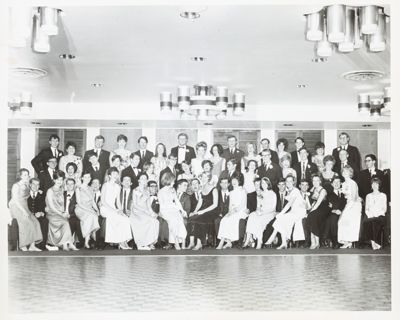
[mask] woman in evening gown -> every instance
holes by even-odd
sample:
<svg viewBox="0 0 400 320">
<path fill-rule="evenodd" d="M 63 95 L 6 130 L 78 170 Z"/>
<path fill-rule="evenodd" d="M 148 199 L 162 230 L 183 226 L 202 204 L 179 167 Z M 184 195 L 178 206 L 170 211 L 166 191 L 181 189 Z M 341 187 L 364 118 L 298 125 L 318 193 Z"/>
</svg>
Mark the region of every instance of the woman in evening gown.
<svg viewBox="0 0 400 320">
<path fill-rule="evenodd" d="M 244 179 L 244 183 L 243 187 L 246 192 L 247 196 L 247 207 L 249 210 L 249 212 L 253 212 L 256 210 L 257 206 L 257 196 L 254 181 L 258 176 L 256 171 L 257 169 L 257 161 L 252 159 L 252 160 L 247 161 L 247 164 L 246 169 L 242 170 Z"/>
<path fill-rule="evenodd" d="M 214 175 L 218 177 L 219 177 L 222 171 L 224 170 L 225 166 L 225 159 L 221 156 L 223 152 L 223 147 L 219 144 L 215 144 L 210 148 L 211 157 L 210 159 L 213 164 L 212 173 Z"/>
<path fill-rule="evenodd" d="M 165 169 L 167 165 L 167 157 L 166 148 L 164 144 L 159 142 L 156 146 L 155 150 L 155 154 L 151 161 L 154 165 L 155 166 L 154 173 L 159 177 L 161 171 Z"/>
</svg>

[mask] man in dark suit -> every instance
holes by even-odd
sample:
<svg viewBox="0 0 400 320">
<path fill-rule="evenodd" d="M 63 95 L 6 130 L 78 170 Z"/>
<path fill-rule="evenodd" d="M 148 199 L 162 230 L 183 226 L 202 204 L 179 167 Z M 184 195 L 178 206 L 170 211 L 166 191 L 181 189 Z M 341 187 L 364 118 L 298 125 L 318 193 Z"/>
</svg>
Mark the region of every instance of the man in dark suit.
<svg viewBox="0 0 400 320">
<path fill-rule="evenodd" d="M 60 139 L 57 134 L 52 134 L 49 138 L 49 142 L 50 146 L 40 151 L 38 155 L 31 160 L 31 163 L 36 173 L 39 175 L 40 172 L 48 168 L 46 164 L 49 158 L 55 158 L 56 160 L 56 165 L 55 169 L 57 169 L 59 160 L 63 155 L 63 151 L 62 151 L 58 149 Z"/>
<path fill-rule="evenodd" d="M 257 173 L 260 178 L 267 177 L 270 181 L 272 185 L 274 191 L 276 191 L 278 182 L 282 177 L 282 171 L 279 165 L 276 164 L 271 161 L 271 154 L 270 150 L 263 150 L 261 154 L 262 154 L 262 164 L 258 169 Z"/>
<path fill-rule="evenodd" d="M 339 158 L 339 162 L 336 162 L 333 171 L 337 172 L 341 177 L 341 175 L 342 169 L 346 166 L 350 166 L 353 170 L 353 180 L 357 181 L 358 179 L 358 175 L 359 173 L 356 167 L 353 163 L 349 161 L 349 156 L 348 151 L 344 150 L 346 149 L 341 149 L 338 153 Z"/>
<path fill-rule="evenodd" d="M 143 170 L 143 165 L 146 163 L 150 163 L 152 158 L 154 157 L 154 153 L 148 150 L 147 149 L 148 140 L 146 136 L 142 136 L 138 139 L 139 149 L 134 153 L 140 156 L 140 162 L 138 168 L 142 170 Z"/>
<path fill-rule="evenodd" d="M 89 156 L 93 154 L 94 153 L 97 157 L 101 167 L 106 171 L 110 166 L 110 152 L 102 149 L 105 141 L 105 138 L 101 135 L 99 135 L 95 137 L 95 148 L 90 150 L 87 150 L 84 155 L 83 160 L 83 172 L 87 171 L 86 170 L 90 165 Z"/>
<path fill-rule="evenodd" d="M 183 161 L 186 161 L 186 163 L 190 164 L 192 159 L 196 157 L 196 155 L 195 151 L 193 147 L 187 145 L 188 139 L 188 135 L 184 133 L 180 133 L 178 136 L 178 146 L 171 148 L 170 154 L 174 155 L 177 160 L 176 166 L 180 165 Z"/>
<path fill-rule="evenodd" d="M 218 217 L 214 220 L 215 234 L 218 235 L 220 223 L 223 217 L 228 213 L 229 209 L 229 188 L 230 182 L 229 184 L 228 178 L 224 177 L 222 178 L 221 178 L 219 183 L 220 187 L 218 193 Z"/>
<path fill-rule="evenodd" d="M 102 250 L 106 247 L 105 241 L 106 219 L 99 214 L 98 219 L 100 228 L 96 233 L 96 240 L 95 245 L 96 249 L 101 250 Z M 92 189 L 94 197 L 94 203 L 96 204 L 95 209 L 98 213 L 100 212 L 101 198 L 101 190 L 100 192 L 101 185 L 100 180 L 97 178 L 93 178 L 90 184 L 90 186 Z"/>
<path fill-rule="evenodd" d="M 171 247 L 169 243 L 169 230 L 167 221 L 162 218 L 158 215 L 159 227 L 159 232 L 157 248 L 163 248 L 168 249 Z M 150 196 L 151 208 L 152 209 L 154 213 L 159 214 L 160 210 L 160 207 L 157 195 L 158 189 L 157 183 L 154 181 L 149 181 L 148 184 Z"/>
<path fill-rule="evenodd" d="M 176 182 L 177 187 L 177 196 L 181 204 L 183 209 L 187 214 L 188 216 L 191 211 L 191 201 L 190 197 L 187 193 L 188 185 L 188 181 L 185 179 L 181 179 Z M 185 223 L 187 222 L 187 218 L 185 218 Z"/>
<path fill-rule="evenodd" d="M 235 173 L 239 172 L 237 169 L 237 160 L 234 158 L 232 158 L 228 160 L 226 166 L 227 169 L 223 170 L 220 174 L 219 179 L 220 182 L 223 179 L 227 179 L 228 181 L 229 186 L 228 188 L 230 192 L 233 188 L 231 185 L 231 180 Z"/>
<path fill-rule="evenodd" d="M 56 169 L 57 165 L 57 161 L 55 157 L 54 156 L 50 156 L 46 163 L 47 164 L 45 169 L 41 170 L 38 175 L 38 177 L 40 181 L 41 190 L 43 191 L 45 198 L 48 189 L 52 187 L 54 183 L 54 175 L 57 171 Z"/>
<path fill-rule="evenodd" d="M 300 155 L 299 153 L 302 148 L 305 148 L 305 142 L 303 138 L 301 137 L 297 137 L 295 140 L 296 151 L 291 152 L 291 160 L 292 166 L 293 168 L 294 164 L 300 161 Z M 308 160 L 311 164 L 311 154 L 309 154 L 308 156 Z"/>
<path fill-rule="evenodd" d="M 122 205 L 122 209 L 124 214 L 128 216 L 130 216 L 132 212 L 131 211 L 131 206 L 133 199 L 133 193 L 131 177 L 127 175 L 122 178 L 121 182 L 120 201 Z"/>
<path fill-rule="evenodd" d="M 89 165 L 87 165 L 85 171 L 82 172 L 86 173 L 90 173 L 90 174 L 93 180 L 95 178 L 99 180 L 101 184 L 104 182 L 104 179 L 108 168 L 103 164 L 101 164 L 98 160 L 97 154 L 93 152 L 86 154 L 87 158 L 88 156 Z"/>
<path fill-rule="evenodd" d="M 29 182 L 30 190 L 30 194 L 27 200 L 29 210 L 32 212 L 39 222 L 42 234 L 43 240 L 37 247 L 42 250 L 47 250 L 46 248 L 48 233 L 48 221 L 45 215 L 45 209 L 46 205 L 45 200 L 45 196 L 44 192 L 40 188 L 40 180 L 37 178 L 31 178 Z"/>
<path fill-rule="evenodd" d="M 340 159 L 339 154 L 340 150 L 346 150 L 348 154 L 348 159 L 349 163 L 353 164 L 352 169 L 358 172 L 359 172 L 361 167 L 361 158 L 360 153 L 357 147 L 349 145 L 350 140 L 350 136 L 345 132 L 341 132 L 339 136 L 339 147 L 333 149 L 332 154 L 336 161 L 336 163 L 340 163 Z"/>
<path fill-rule="evenodd" d="M 311 185 L 308 180 L 304 179 L 300 179 L 300 184 L 299 186 L 301 195 L 305 201 L 307 214 L 302 220 L 302 225 L 304 233 L 304 237 L 305 237 L 304 241 L 296 241 L 296 247 L 309 248 L 311 245 L 311 229 L 309 225 L 309 220 L 307 220 L 308 213 L 311 208 L 310 199 L 310 193 L 307 191 L 309 190 Z"/>
<path fill-rule="evenodd" d="M 123 169 L 121 174 L 121 178 L 122 180 L 125 176 L 129 176 L 131 179 L 132 184 L 131 188 L 134 189 L 138 186 L 138 176 L 141 171 L 139 168 L 140 161 L 140 157 L 137 153 L 132 153 L 130 156 L 130 165 L 124 169 Z"/>
<path fill-rule="evenodd" d="M 64 198 L 65 210 L 69 215 L 69 223 L 71 230 L 72 235 L 76 235 L 78 238 L 79 244 L 78 248 L 82 248 L 84 245 L 84 239 L 82 235 L 81 227 L 79 218 L 75 215 L 75 208 L 77 204 L 76 200 L 75 185 L 75 181 L 69 177 L 66 181 L 66 189 L 64 192 Z"/>
<path fill-rule="evenodd" d="M 300 181 L 303 179 L 307 180 L 307 181 L 310 187 L 312 184 L 312 175 L 318 173 L 318 168 L 315 164 L 310 161 L 309 160 L 309 154 L 307 149 L 303 147 L 299 151 L 299 155 L 300 157 L 299 162 L 294 163 L 292 167 L 296 171 L 297 179 L 297 187 L 301 186 L 300 185 Z"/>
<path fill-rule="evenodd" d="M 262 150 L 270 150 L 271 156 L 271 161 L 274 163 L 279 165 L 279 159 L 278 155 L 276 151 L 270 149 L 270 140 L 267 138 L 263 138 L 260 142 L 261 147 L 261 151 L 260 151 L 259 155 L 262 156 Z"/>
<path fill-rule="evenodd" d="M 323 234 L 322 238 L 323 238 L 322 242 L 326 242 L 329 238 L 332 242 L 332 248 L 338 249 L 339 247 L 337 236 L 338 230 L 338 221 L 341 214 L 346 204 L 346 199 L 344 195 L 340 192 L 341 184 L 341 177 L 335 174 L 332 180 L 332 185 L 333 189 L 328 193 L 328 201 L 331 211 L 328 216 L 326 220 Z"/>
<path fill-rule="evenodd" d="M 371 183 L 371 181 L 372 177 L 376 176 L 377 177 L 382 181 L 384 180 L 384 174 L 382 170 L 377 169 L 377 164 L 376 166 L 377 159 L 375 155 L 373 154 L 366 154 L 365 159 L 366 169 L 361 171 L 360 172 L 358 176 L 359 195 L 365 202 L 366 196 L 367 194 L 372 192 Z"/>
<path fill-rule="evenodd" d="M 235 136 L 231 135 L 227 137 L 228 148 L 224 149 L 222 155 L 222 156 L 226 161 L 226 169 L 227 167 L 227 162 L 231 159 L 235 159 L 236 161 L 236 168 L 240 173 L 241 167 L 241 161 L 244 156 L 245 155 L 243 151 L 237 148 L 237 139 Z"/>
<path fill-rule="evenodd" d="M 168 157 L 167 162 L 167 167 L 160 172 L 159 179 L 159 184 L 160 188 L 164 187 L 163 183 L 162 182 L 162 178 L 165 173 L 168 172 L 172 173 L 175 177 L 176 179 L 177 175 L 177 171 L 176 166 L 177 162 L 177 158 L 175 154 L 171 153 Z"/>
</svg>

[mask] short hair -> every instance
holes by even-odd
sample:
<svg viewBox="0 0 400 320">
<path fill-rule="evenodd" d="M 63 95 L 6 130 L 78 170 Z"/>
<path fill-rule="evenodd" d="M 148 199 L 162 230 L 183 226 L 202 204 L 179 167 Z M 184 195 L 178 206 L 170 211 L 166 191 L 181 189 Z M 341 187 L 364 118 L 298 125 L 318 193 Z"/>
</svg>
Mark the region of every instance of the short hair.
<svg viewBox="0 0 400 320">
<path fill-rule="evenodd" d="M 345 132 L 341 132 L 339 135 L 339 138 L 344 135 L 346 136 L 349 141 L 350 139 L 350 138 L 349 134 Z"/>
<path fill-rule="evenodd" d="M 304 145 L 305 142 L 303 138 L 301 137 L 295 137 L 297 138 L 293 141 L 296 142 L 297 140 L 301 140 L 303 143 Z"/>
<path fill-rule="evenodd" d="M 74 184 L 76 184 L 76 183 L 75 179 L 71 178 L 67 178 L 65 181 L 65 183 L 68 183 L 68 181 L 73 181 Z"/>
<path fill-rule="evenodd" d="M 61 171 L 55 171 L 53 175 L 53 180 L 56 180 L 60 178 L 65 179 L 65 174 L 64 172 L 60 170 Z"/>
<path fill-rule="evenodd" d="M 242 173 L 238 172 L 234 172 L 231 177 L 231 182 L 234 178 L 235 179 L 238 181 L 239 186 L 243 186 L 244 182 L 244 177 Z"/>
<path fill-rule="evenodd" d="M 176 178 L 174 174 L 170 172 L 166 172 L 162 175 L 161 180 L 161 184 L 164 186 L 170 185 L 174 182 L 175 178 Z"/>
<path fill-rule="evenodd" d="M 217 151 L 219 155 L 222 155 L 223 151 L 223 148 L 221 144 L 213 144 L 210 150 L 211 155 L 212 153 L 212 151 L 214 147 L 217 147 Z"/>
<path fill-rule="evenodd" d="M 179 179 L 176 183 L 176 184 L 178 188 L 181 184 L 185 183 L 188 183 L 188 180 L 186 179 Z"/>
<path fill-rule="evenodd" d="M 350 178 L 352 178 L 354 174 L 354 171 L 352 167 L 348 165 L 345 165 L 341 171 L 341 172 L 343 176 L 343 173 L 346 169 L 349 173 Z"/>
<path fill-rule="evenodd" d="M 229 184 L 229 180 L 228 176 L 221 176 L 218 183 L 219 183 L 220 186 L 220 183 L 224 180 L 226 180 Z"/>
<path fill-rule="evenodd" d="M 25 168 L 22 168 L 18 170 L 17 175 L 17 180 L 21 180 L 21 176 L 23 172 L 27 172 L 29 176 L 29 170 Z"/>
<path fill-rule="evenodd" d="M 209 182 L 210 180 L 211 182 L 212 176 L 213 175 L 209 172 L 204 172 L 200 173 L 198 177 L 200 178 L 198 179 L 202 179 L 203 176 L 207 176 Z"/>
<path fill-rule="evenodd" d="M 379 177 L 375 176 L 373 176 L 371 180 L 371 186 L 373 183 L 377 183 L 379 186 L 380 188 L 382 184 L 382 183 L 381 179 Z"/>
<path fill-rule="evenodd" d="M 376 156 L 373 154 L 368 154 L 365 156 L 365 160 L 367 157 L 371 158 L 371 160 L 376 162 L 377 160 Z"/>
<path fill-rule="evenodd" d="M 143 165 L 143 171 L 147 171 L 150 167 L 152 164 L 153 166 L 153 163 L 148 161 L 146 161 Z"/>
<path fill-rule="evenodd" d="M 341 183 L 343 179 L 339 174 L 335 173 L 334 173 L 333 177 L 331 179 L 331 183 L 335 182 L 333 181 L 339 179 Z"/>
<path fill-rule="evenodd" d="M 206 163 L 207 165 L 207 162 L 210 166 L 211 170 L 213 169 L 213 165 L 212 161 L 211 161 L 207 159 L 208 160 L 203 160 L 201 164 L 201 166 L 203 169 Z"/>
<path fill-rule="evenodd" d="M 119 175 L 119 172 L 117 168 L 115 167 L 110 167 L 107 171 L 107 175 L 111 175 L 113 172 L 117 172 Z"/>
<path fill-rule="evenodd" d="M 47 141 L 51 141 L 53 139 L 58 139 L 56 140 L 60 141 L 60 137 L 56 134 L 52 134 L 49 136 L 49 140 Z"/>
<path fill-rule="evenodd" d="M 101 186 L 101 182 L 99 178 L 97 177 L 93 177 L 89 184 L 91 186 L 92 185 L 94 181 L 98 181 Z"/>
<path fill-rule="evenodd" d="M 155 157 L 158 157 L 159 156 L 158 151 L 158 146 L 162 145 L 164 150 L 162 156 L 165 157 L 167 156 L 166 151 L 166 147 L 163 143 L 159 143 L 156 145 L 155 152 Z"/>
<path fill-rule="evenodd" d="M 227 162 L 231 162 L 232 165 L 237 165 L 237 161 L 236 158 L 230 158 L 230 160 L 229 158 Z"/>
<path fill-rule="evenodd" d="M 277 184 L 281 183 L 285 183 L 286 182 L 284 178 L 280 178 Z"/>
<path fill-rule="evenodd" d="M 121 179 L 121 181 L 122 183 L 125 178 L 129 178 L 130 182 L 132 182 L 132 180 L 131 176 L 127 175 L 123 176 Z"/>
<path fill-rule="evenodd" d="M 168 159 L 173 159 L 171 158 L 177 159 L 177 155 L 176 155 L 172 153 L 171 152 L 168 156 Z"/>
<path fill-rule="evenodd" d="M 130 159 L 132 159 L 136 156 L 139 157 L 140 160 L 140 155 L 139 155 L 134 152 L 133 151 L 130 155 Z"/>
<path fill-rule="evenodd" d="M 95 140 L 99 140 L 102 139 L 104 143 L 105 141 L 105 140 L 104 136 L 100 135 L 96 135 L 98 136 L 95 136 Z"/>
<path fill-rule="evenodd" d="M 246 142 L 246 151 L 249 145 L 252 145 L 253 146 L 255 154 L 256 152 L 257 154 L 257 148 L 256 143 L 252 142 L 248 142 L 247 144 Z"/>
<path fill-rule="evenodd" d="M 255 168 L 257 168 L 258 164 L 256 160 L 252 159 L 248 161 L 247 164 L 247 168 L 248 168 L 250 163 L 254 163 L 255 164 Z"/>
<path fill-rule="evenodd" d="M 35 177 L 31 178 L 30 177 L 29 184 L 33 184 L 31 183 L 35 181 L 38 182 L 40 185 L 40 179 L 39 179 Z"/>
<path fill-rule="evenodd" d="M 267 190 L 271 190 L 272 188 L 272 184 L 269 178 L 268 177 L 264 177 L 260 180 L 266 182 L 267 184 Z M 262 187 L 262 182 L 261 185 L 261 189 L 264 190 Z"/>
<path fill-rule="evenodd" d="M 323 161 L 324 167 L 328 161 L 329 161 L 333 162 L 333 166 L 334 165 L 336 161 L 334 157 L 331 155 L 326 155 L 325 157 L 324 155 Z"/>
<path fill-rule="evenodd" d="M 296 179 L 294 175 L 290 174 L 288 174 L 285 179 L 285 184 L 286 182 L 290 177 L 292 179 L 294 183 L 295 181 L 296 183 Z"/>
<path fill-rule="evenodd" d="M 138 179 L 139 181 L 142 176 L 146 176 L 147 180 L 148 178 L 148 174 L 145 172 L 140 172 L 137 177 L 137 181 Z"/>
<path fill-rule="evenodd" d="M 262 138 L 260 141 L 261 144 L 263 141 L 268 141 L 268 144 L 270 144 L 270 140 L 267 138 Z"/>
<path fill-rule="evenodd" d="M 276 143 L 276 147 L 278 148 L 278 145 L 282 143 L 284 144 L 284 150 L 286 150 L 288 146 L 288 140 L 285 138 L 279 138 Z"/>
<path fill-rule="evenodd" d="M 56 160 L 57 162 L 57 158 L 55 156 L 51 155 L 47 158 L 46 162 L 49 162 L 51 160 Z"/>
<path fill-rule="evenodd" d="M 300 181 L 300 185 L 302 183 L 307 183 L 309 186 L 309 183 L 307 179 L 301 179 Z"/>
<path fill-rule="evenodd" d="M 91 151 L 89 152 L 88 153 L 88 159 L 89 161 L 92 156 L 98 157 L 96 152 L 92 151 Z"/>
<path fill-rule="evenodd" d="M 66 143 L 65 149 L 67 149 L 72 146 L 76 151 L 77 147 L 77 146 L 75 142 L 69 141 Z"/>
<path fill-rule="evenodd" d="M 291 159 L 292 161 L 291 156 L 288 152 L 287 154 L 284 154 L 280 159 L 280 163 L 282 166 L 283 161 L 288 160 L 291 166 Z"/>
<path fill-rule="evenodd" d="M 271 150 L 269 149 L 264 149 L 261 151 L 261 155 L 263 155 L 264 151 L 266 153 L 268 153 L 272 156 Z"/>
<path fill-rule="evenodd" d="M 261 178 L 257 175 L 256 175 L 253 182 L 256 183 L 256 182 L 260 182 L 261 180 Z"/>
<path fill-rule="evenodd" d="M 112 162 L 113 162 L 117 159 L 119 159 L 122 163 L 122 157 L 120 155 L 116 154 L 112 156 L 111 161 Z"/>
<path fill-rule="evenodd" d="M 146 136 L 142 136 L 138 138 L 137 142 L 140 143 L 140 139 L 141 141 L 142 139 L 146 141 L 147 144 L 148 142 L 148 138 Z"/>
<path fill-rule="evenodd" d="M 322 142 L 320 141 L 316 143 L 314 149 L 316 150 L 320 148 L 326 149 L 325 148 L 325 144 Z"/>
<path fill-rule="evenodd" d="M 322 181 L 322 179 L 319 173 L 313 173 L 311 176 L 311 180 L 312 180 L 316 177 L 317 177 L 321 180 L 319 181 Z"/>
<path fill-rule="evenodd" d="M 123 141 L 128 142 L 128 140 L 127 136 L 123 134 L 119 134 L 117 137 L 116 141 L 117 140 L 118 143 L 120 140 L 125 140 Z"/>
<path fill-rule="evenodd" d="M 191 184 L 196 181 L 200 184 L 200 180 L 197 178 L 195 178 L 191 180 L 190 183 Z"/>
<path fill-rule="evenodd" d="M 158 186 L 157 182 L 153 180 L 149 180 L 147 184 L 148 187 L 151 187 L 153 185 Z"/>
<path fill-rule="evenodd" d="M 301 147 L 298 151 L 299 153 L 304 150 L 308 153 L 306 154 L 309 154 L 309 152 L 305 146 Z"/>
<path fill-rule="evenodd" d="M 179 137 L 184 136 L 188 141 L 188 135 L 185 133 L 179 133 L 177 138 L 179 139 Z"/>
<path fill-rule="evenodd" d="M 234 138 L 235 140 L 236 141 L 237 141 L 237 137 L 234 135 L 228 135 L 227 138 L 228 141 L 229 139 Z"/>
<path fill-rule="evenodd" d="M 199 148 L 204 147 L 202 148 L 207 149 L 207 143 L 203 141 L 200 142 L 196 144 L 196 150 L 197 152 Z"/>
<path fill-rule="evenodd" d="M 74 173 L 76 173 L 78 168 L 76 164 L 72 162 L 68 162 L 70 163 L 67 163 L 66 167 L 66 171 L 68 171 L 69 167 L 73 167 L 74 171 Z"/>
</svg>

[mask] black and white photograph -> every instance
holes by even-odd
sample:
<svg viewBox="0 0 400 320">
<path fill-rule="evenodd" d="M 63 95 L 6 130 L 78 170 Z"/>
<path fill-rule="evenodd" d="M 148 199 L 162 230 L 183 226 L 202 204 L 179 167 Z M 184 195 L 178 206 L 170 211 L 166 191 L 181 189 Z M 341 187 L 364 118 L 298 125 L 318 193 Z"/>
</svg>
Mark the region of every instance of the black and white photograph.
<svg viewBox="0 0 400 320">
<path fill-rule="evenodd" d="M 397 282 L 392 237 L 399 225 L 392 222 L 393 202 L 397 202 L 391 176 L 397 135 L 393 132 L 392 91 L 395 57 L 392 41 L 399 16 L 393 1 L 286 3 L 262 1 L 230 2 L 116 1 L 66 1 L 13 1 L 4 7 L 4 43 L 6 88 L 2 137 L 7 146 L 2 169 L 7 172 L 2 184 L 2 218 L 4 258 L 4 319 L 83 319 L 107 317 L 150 317 L 154 312 L 173 319 L 191 314 L 220 319 L 219 313 L 247 316 L 247 312 L 261 312 L 263 319 L 284 316 L 292 320 L 313 313 L 364 311 L 394 319 Z"/>
</svg>

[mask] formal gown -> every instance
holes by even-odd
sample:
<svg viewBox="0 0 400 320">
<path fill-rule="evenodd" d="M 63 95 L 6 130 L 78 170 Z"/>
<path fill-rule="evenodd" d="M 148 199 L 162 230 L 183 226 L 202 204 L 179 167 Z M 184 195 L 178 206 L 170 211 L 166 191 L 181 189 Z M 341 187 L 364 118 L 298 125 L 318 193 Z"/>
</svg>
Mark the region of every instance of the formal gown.
<svg viewBox="0 0 400 320">
<path fill-rule="evenodd" d="M 153 244 L 157 241 L 159 232 L 159 222 L 156 217 L 151 217 L 152 213 L 150 199 L 150 195 L 147 190 L 143 192 L 137 187 L 133 192 L 133 202 L 137 208 L 132 210 L 132 212 L 129 218 L 132 231 L 135 242 L 138 247 L 147 246 Z"/>
<path fill-rule="evenodd" d="M 323 233 L 326 219 L 329 214 L 330 210 L 328 203 L 326 195 L 318 207 L 318 208 L 310 212 L 307 217 L 307 221 L 309 228 L 310 232 L 319 237 L 321 237 Z M 312 206 L 317 200 L 320 194 L 325 188 L 321 188 L 318 190 L 312 190 L 311 201 Z"/>
<path fill-rule="evenodd" d="M 293 241 L 298 241 L 305 240 L 304 230 L 302 224 L 302 220 L 306 215 L 306 204 L 301 194 L 299 189 L 293 188 L 288 194 L 285 199 L 289 202 L 293 200 L 293 202 L 290 211 L 283 214 L 281 213 L 276 219 L 273 225 L 273 228 L 280 233 L 283 239 L 288 240 L 290 239 L 293 229 Z"/>
<path fill-rule="evenodd" d="M 181 211 L 183 209 L 177 197 L 176 191 L 168 187 L 163 187 L 158 194 L 158 198 L 160 206 L 160 215 L 163 219 L 167 221 L 169 230 L 169 243 L 175 243 L 175 238 L 185 239 L 187 235 L 187 231 L 185 226 L 183 217 Z"/>
<path fill-rule="evenodd" d="M 212 164 L 213 162 L 212 175 L 219 177 L 221 173 L 224 169 L 223 166 L 224 162 L 224 158 L 220 158 L 219 160 L 215 160 L 212 158 L 211 157 Z"/>
<path fill-rule="evenodd" d="M 167 166 L 167 162 L 166 158 L 162 157 L 153 157 L 152 160 L 151 160 L 154 165 L 155 169 L 154 168 L 154 173 L 159 177 L 161 171 L 165 169 Z"/>
<path fill-rule="evenodd" d="M 351 180 L 345 181 L 342 185 L 342 191 L 345 195 L 347 201 L 344 209 L 339 219 L 338 224 L 338 242 L 342 243 L 347 241 L 352 242 L 358 241 L 359 237 L 360 225 L 361 213 L 362 207 L 361 200 L 358 194 L 358 187 L 355 181 Z"/>
<path fill-rule="evenodd" d="M 229 196 L 230 196 L 229 209 L 228 214 L 224 216 L 221 220 L 218 235 L 218 239 L 224 238 L 233 241 L 237 241 L 239 238 L 239 220 L 247 218 L 247 195 L 245 190 L 241 187 L 231 190 Z"/>
<path fill-rule="evenodd" d="M 128 167 L 130 164 L 129 160 L 130 158 L 131 151 L 130 151 L 126 149 L 117 149 L 113 151 L 114 156 L 115 155 L 117 155 L 121 156 L 122 159 L 121 164 L 123 167 L 124 168 Z M 112 156 L 111 157 L 112 159 Z"/>
<path fill-rule="evenodd" d="M 67 172 L 66 167 L 68 163 L 75 163 L 77 166 L 77 172 L 76 170 L 77 177 L 80 177 L 82 173 L 82 158 L 78 156 L 74 155 L 65 155 L 60 158 L 58 167 L 59 169 L 60 170 L 66 173 Z"/>
<path fill-rule="evenodd" d="M 79 219 L 81 227 L 82 235 L 84 238 L 89 237 L 91 233 L 96 231 L 100 229 L 99 221 L 97 212 L 93 209 L 94 199 L 94 195 L 92 191 L 89 187 L 82 187 L 78 190 L 79 194 L 79 201 L 75 209 L 75 213 Z"/>
<path fill-rule="evenodd" d="M 120 188 L 118 184 L 111 182 L 106 182 L 102 187 L 101 195 L 101 199 L 100 214 L 106 219 L 106 223 L 105 242 L 110 243 L 119 243 L 131 240 L 132 239 L 132 235 L 129 218 L 125 215 L 118 213 L 118 209 L 122 208 L 119 200 Z"/>
<path fill-rule="evenodd" d="M 249 216 L 247 223 L 246 229 L 246 233 L 252 234 L 253 238 L 262 240 L 264 231 L 268 223 L 273 220 L 276 214 L 276 204 L 277 200 L 276 193 L 271 190 L 263 190 L 257 197 L 257 211 L 252 212 Z"/>
<path fill-rule="evenodd" d="M 12 218 L 14 218 L 17 220 L 19 233 L 19 247 L 24 247 L 33 243 L 40 243 L 43 239 L 40 227 L 40 224 L 36 217 L 29 210 L 27 202 L 29 195 L 30 190 L 28 185 L 21 182 L 16 182 L 12 187 L 12 195 L 11 199 L 9 203 L 9 210 Z M 28 213 L 28 217 L 24 217 L 24 213 Z"/>
<path fill-rule="evenodd" d="M 47 191 L 46 200 L 46 216 L 49 221 L 48 239 L 47 242 L 54 246 L 61 246 L 67 243 L 73 243 L 73 239 L 70 227 L 68 218 L 62 215 L 65 210 L 64 205 L 64 198 L 63 189 L 55 190 L 53 186 Z"/>
</svg>

